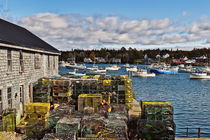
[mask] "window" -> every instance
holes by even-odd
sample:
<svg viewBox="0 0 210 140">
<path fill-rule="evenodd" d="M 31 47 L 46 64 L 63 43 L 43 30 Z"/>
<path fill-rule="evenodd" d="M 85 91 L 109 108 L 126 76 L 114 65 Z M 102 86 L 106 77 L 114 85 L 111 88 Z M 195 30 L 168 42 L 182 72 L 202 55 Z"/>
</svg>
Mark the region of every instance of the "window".
<svg viewBox="0 0 210 140">
<path fill-rule="evenodd" d="M 10 86 L 8 89 L 7 87 L 7 94 L 8 104 L 8 108 L 12 108 L 12 90 Z"/>
<path fill-rule="evenodd" d="M 53 68 L 56 69 L 56 56 L 54 56 L 53 59 Z"/>
<path fill-rule="evenodd" d="M 2 95 L 2 90 L 0 90 L 0 112 L 4 111 L 3 110 Z"/>
<path fill-rule="evenodd" d="M 20 103 L 23 103 L 24 105 L 24 85 L 20 85 Z"/>
<path fill-rule="evenodd" d="M 35 69 L 40 69 L 41 67 L 41 55 L 39 54 L 35 54 L 34 59 L 34 65 Z"/>
<path fill-rule="evenodd" d="M 11 50 L 7 50 L 7 71 L 12 71 L 12 55 Z"/>
<path fill-rule="evenodd" d="M 50 69 L 50 56 L 48 54 L 48 69 Z"/>
<path fill-rule="evenodd" d="M 19 68 L 20 72 L 23 72 L 24 70 L 23 58 L 23 54 L 22 51 L 20 51 L 19 56 L 20 63 L 20 67 Z"/>
</svg>

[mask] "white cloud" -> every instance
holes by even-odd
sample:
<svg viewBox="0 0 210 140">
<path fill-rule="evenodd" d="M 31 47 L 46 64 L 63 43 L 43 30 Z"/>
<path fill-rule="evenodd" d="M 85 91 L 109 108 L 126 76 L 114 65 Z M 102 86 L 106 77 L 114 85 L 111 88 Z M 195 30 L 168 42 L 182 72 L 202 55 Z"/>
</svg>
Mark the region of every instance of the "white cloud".
<svg viewBox="0 0 210 140">
<path fill-rule="evenodd" d="M 25 27 L 54 46 L 61 50 L 66 50 L 74 48 L 90 48 L 100 46 L 121 45 L 127 44 L 134 45 L 138 44 L 145 45 L 156 45 L 157 47 L 161 45 L 167 44 L 186 43 L 192 41 L 205 40 L 210 40 L 210 22 L 208 21 L 203 22 L 199 23 L 195 23 L 186 27 L 179 26 L 174 24 L 173 21 L 167 18 L 162 19 L 144 20 L 125 20 L 119 17 L 115 16 L 109 16 L 105 17 L 95 16 L 84 17 L 80 15 L 71 14 L 61 15 L 49 13 L 43 13 L 35 15 L 20 18 L 17 22 L 20 25 Z M 184 15 L 188 14 L 183 12 L 183 16 Z"/>
<path fill-rule="evenodd" d="M 182 16 L 186 16 L 190 14 L 186 11 L 183 11 L 182 14 Z"/>
</svg>

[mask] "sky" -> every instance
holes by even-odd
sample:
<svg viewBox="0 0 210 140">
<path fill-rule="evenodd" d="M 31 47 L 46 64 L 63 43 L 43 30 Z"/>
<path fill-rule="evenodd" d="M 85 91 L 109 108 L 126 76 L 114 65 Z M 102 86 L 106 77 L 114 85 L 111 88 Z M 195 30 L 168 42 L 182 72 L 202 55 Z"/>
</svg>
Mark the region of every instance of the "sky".
<svg viewBox="0 0 210 140">
<path fill-rule="evenodd" d="M 154 49 L 158 48 L 163 49 L 180 49 L 189 50 L 195 48 L 210 47 L 210 19 L 209 21 L 210 12 L 209 8 L 210 4 L 210 0 L 0 0 L 0 17 L 24 27 L 52 45 L 60 50 L 83 49 L 98 49 L 102 48 L 119 49 L 123 46 L 128 48 L 129 47 L 140 49 Z"/>
</svg>

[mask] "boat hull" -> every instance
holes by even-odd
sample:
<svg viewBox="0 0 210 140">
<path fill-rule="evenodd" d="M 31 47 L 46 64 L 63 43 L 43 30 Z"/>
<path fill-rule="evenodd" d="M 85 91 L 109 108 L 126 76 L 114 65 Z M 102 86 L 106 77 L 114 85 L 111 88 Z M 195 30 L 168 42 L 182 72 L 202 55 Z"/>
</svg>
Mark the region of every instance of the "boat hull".
<svg viewBox="0 0 210 140">
<path fill-rule="evenodd" d="M 106 68 L 106 70 L 112 71 L 116 71 L 120 69 L 121 68 Z"/>
<path fill-rule="evenodd" d="M 155 73 L 152 73 L 148 74 L 133 74 L 134 77 L 155 77 L 157 75 Z"/>
<path fill-rule="evenodd" d="M 126 71 L 129 72 L 137 72 L 139 70 L 136 68 L 126 68 Z"/>
<path fill-rule="evenodd" d="M 190 75 L 190 79 L 210 79 L 210 76 L 204 75 Z"/>
<path fill-rule="evenodd" d="M 155 69 L 150 69 L 151 74 L 152 73 L 159 74 L 178 74 L 178 72 L 174 71 L 168 71 Z"/>
<path fill-rule="evenodd" d="M 87 74 L 80 73 L 76 73 L 72 74 L 74 73 L 69 73 L 70 76 L 85 76 Z"/>
<path fill-rule="evenodd" d="M 106 75 L 106 70 L 86 70 L 86 74 L 89 75 Z"/>
<path fill-rule="evenodd" d="M 87 66 L 79 65 L 67 65 L 66 68 L 73 69 L 85 69 L 86 67 Z"/>
<path fill-rule="evenodd" d="M 106 73 L 104 72 L 86 72 L 86 75 L 106 75 Z"/>
<path fill-rule="evenodd" d="M 178 71 L 181 73 L 191 73 L 192 71 L 193 70 L 181 69 Z"/>
</svg>

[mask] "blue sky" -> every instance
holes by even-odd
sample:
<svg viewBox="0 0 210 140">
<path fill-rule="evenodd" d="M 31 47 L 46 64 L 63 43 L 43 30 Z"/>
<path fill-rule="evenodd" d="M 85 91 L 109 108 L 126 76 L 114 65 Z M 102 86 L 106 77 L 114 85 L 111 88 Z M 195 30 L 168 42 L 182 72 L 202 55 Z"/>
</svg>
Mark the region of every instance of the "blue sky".
<svg viewBox="0 0 210 140">
<path fill-rule="evenodd" d="M 165 48 L 169 47 L 176 48 L 183 48 L 188 49 L 194 47 L 208 46 L 210 38 L 210 31 L 209 20 L 210 12 L 209 8 L 210 4 L 210 0 L 8 0 L 8 16 L 10 20 L 20 25 L 25 27 L 45 40 L 62 50 L 73 48 L 95 48 L 115 46 L 115 48 L 122 46 L 135 47 L 142 48 L 161 47 Z M 0 0 L 1 4 L 1 9 L 6 9 L 5 2 L 7 0 Z M 63 33 L 64 31 L 69 33 Z"/>
<path fill-rule="evenodd" d="M 210 13 L 209 7 L 210 1 L 208 0 L 8 0 L 8 5 L 10 10 L 10 14 L 15 17 L 27 16 L 30 15 L 40 13 L 48 12 L 64 14 L 67 13 L 72 13 L 81 14 L 86 16 L 90 16 L 95 14 L 110 15 L 118 15 L 125 16 L 131 18 L 172 18 L 179 17 L 184 11 L 189 12 L 193 19 L 199 18 L 199 16 L 204 15 L 209 15 Z M 0 1 L 6 1 L 2 0 Z"/>
</svg>

